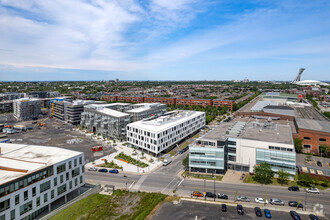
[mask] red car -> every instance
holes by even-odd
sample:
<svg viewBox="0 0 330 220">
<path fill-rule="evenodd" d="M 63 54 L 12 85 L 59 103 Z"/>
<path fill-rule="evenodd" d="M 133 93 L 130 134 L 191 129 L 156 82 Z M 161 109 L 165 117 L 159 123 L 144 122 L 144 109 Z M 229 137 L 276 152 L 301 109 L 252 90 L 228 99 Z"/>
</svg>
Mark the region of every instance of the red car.
<svg viewBox="0 0 330 220">
<path fill-rule="evenodd" d="M 196 191 L 194 191 L 192 195 L 198 197 L 204 197 L 204 194 L 200 192 Z"/>
<path fill-rule="evenodd" d="M 94 152 L 98 151 L 102 151 L 103 149 L 103 147 L 101 146 L 95 146 L 97 147 L 92 147 L 92 151 Z"/>
</svg>

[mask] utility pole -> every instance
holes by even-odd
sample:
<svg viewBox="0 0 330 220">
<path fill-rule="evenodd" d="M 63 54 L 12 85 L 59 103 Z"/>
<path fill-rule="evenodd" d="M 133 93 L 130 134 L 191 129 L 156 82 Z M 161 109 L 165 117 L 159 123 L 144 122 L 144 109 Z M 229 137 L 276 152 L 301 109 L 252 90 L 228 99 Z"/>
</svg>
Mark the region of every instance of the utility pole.
<svg viewBox="0 0 330 220">
<path fill-rule="evenodd" d="M 215 188 L 215 177 L 216 179 L 215 173 L 215 169 L 214 171 L 214 177 L 213 175 L 214 181 L 214 202 L 216 197 Z"/>
</svg>

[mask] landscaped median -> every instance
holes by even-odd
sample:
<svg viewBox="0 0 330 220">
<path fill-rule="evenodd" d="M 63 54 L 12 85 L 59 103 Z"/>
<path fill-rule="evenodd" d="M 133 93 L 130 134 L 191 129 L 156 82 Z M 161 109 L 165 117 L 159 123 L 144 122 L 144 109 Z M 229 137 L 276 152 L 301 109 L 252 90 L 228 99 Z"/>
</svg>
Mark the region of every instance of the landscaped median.
<svg viewBox="0 0 330 220">
<path fill-rule="evenodd" d="M 128 220 L 132 219 L 137 220 L 142 220 L 147 218 L 150 213 L 155 213 L 155 210 L 153 210 L 158 204 L 165 200 L 165 201 L 169 200 L 168 196 L 160 193 L 134 192 L 130 192 L 123 190 L 117 190 L 110 196 L 106 195 L 96 194 L 89 196 L 79 201 L 51 218 L 52 220 L 89 219 L 109 219 Z"/>
<path fill-rule="evenodd" d="M 114 158 L 120 160 L 124 162 L 129 163 L 133 165 L 135 165 L 139 167 L 144 168 L 149 166 L 148 164 L 144 163 L 133 158 L 132 157 L 121 152 L 122 153 L 120 153 Z"/>
</svg>

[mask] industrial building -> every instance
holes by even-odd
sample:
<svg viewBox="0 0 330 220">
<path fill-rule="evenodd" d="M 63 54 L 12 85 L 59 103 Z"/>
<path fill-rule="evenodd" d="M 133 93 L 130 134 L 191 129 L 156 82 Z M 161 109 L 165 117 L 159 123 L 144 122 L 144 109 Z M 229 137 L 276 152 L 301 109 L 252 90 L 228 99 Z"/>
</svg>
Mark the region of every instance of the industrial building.
<svg viewBox="0 0 330 220">
<path fill-rule="evenodd" d="M 171 111 L 161 116 L 148 118 L 143 120 L 128 124 L 127 127 L 127 141 L 129 144 L 129 146 L 136 147 L 140 149 L 145 150 L 156 155 L 169 149 L 176 145 L 176 144 L 205 126 L 205 113 L 196 111 Z"/>
<path fill-rule="evenodd" d="M 189 168 L 191 172 L 224 173 L 229 169 L 246 172 L 253 172 L 254 166 L 263 162 L 267 162 L 271 165 L 274 172 L 282 169 L 288 172 L 293 176 L 295 176 L 296 156 L 290 125 L 285 121 L 278 121 L 255 119 L 237 119 L 228 123 L 222 123 L 218 126 L 189 146 Z"/>
<path fill-rule="evenodd" d="M 81 126 L 88 129 L 90 131 L 103 136 L 103 137 L 107 137 L 119 139 L 122 139 L 126 137 L 126 125 L 132 122 L 153 116 L 160 116 L 166 112 L 166 105 L 157 103 L 144 103 L 140 104 L 120 103 L 114 103 L 110 104 L 97 105 L 95 104 L 85 106 L 84 111 L 81 115 Z"/>
<path fill-rule="evenodd" d="M 66 202 L 68 195 L 79 192 L 79 188 L 85 184 L 84 175 L 84 154 L 80 152 L 54 147 L 32 145 L 14 144 L 8 144 L 0 143 L 0 220 L 23 219 L 37 219 L 41 215 L 57 207 L 60 201 Z"/>
<path fill-rule="evenodd" d="M 20 121 L 29 120 L 33 119 L 34 118 L 38 118 L 39 114 L 41 114 L 41 103 L 39 99 L 20 98 L 22 99 L 17 99 L 13 101 L 13 106 L 14 114 L 13 114 L 16 119 Z"/>
</svg>

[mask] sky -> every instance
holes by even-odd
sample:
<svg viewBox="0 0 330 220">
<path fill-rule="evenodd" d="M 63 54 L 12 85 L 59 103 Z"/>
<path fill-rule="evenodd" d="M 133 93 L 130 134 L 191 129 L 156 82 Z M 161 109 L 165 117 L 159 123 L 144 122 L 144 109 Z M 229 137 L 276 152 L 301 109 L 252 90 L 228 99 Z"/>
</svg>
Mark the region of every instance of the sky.
<svg viewBox="0 0 330 220">
<path fill-rule="evenodd" d="M 330 80 L 330 0 L 316 0 L 312 1 L 298 0 L 132 0 L 0 0 L 0 81 L 81 80 L 141 80 L 242 80 L 246 77 L 250 80 L 293 80 L 301 67 L 306 68 L 301 80 L 309 79 L 326 81 Z"/>
</svg>

